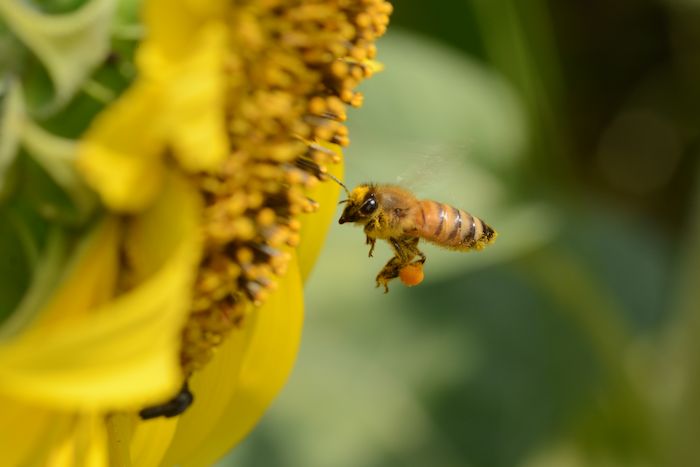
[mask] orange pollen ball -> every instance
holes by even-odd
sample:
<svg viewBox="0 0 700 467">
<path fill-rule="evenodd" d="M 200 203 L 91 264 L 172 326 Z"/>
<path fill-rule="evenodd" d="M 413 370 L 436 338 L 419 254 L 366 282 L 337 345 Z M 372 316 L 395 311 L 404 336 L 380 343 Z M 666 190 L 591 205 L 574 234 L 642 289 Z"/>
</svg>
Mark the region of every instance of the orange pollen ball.
<svg viewBox="0 0 700 467">
<path fill-rule="evenodd" d="M 415 286 L 419 284 L 423 281 L 424 277 L 423 265 L 420 263 L 413 263 L 415 264 L 410 264 L 402 268 L 399 272 L 399 277 L 401 281 L 405 286 L 410 287 Z"/>
</svg>

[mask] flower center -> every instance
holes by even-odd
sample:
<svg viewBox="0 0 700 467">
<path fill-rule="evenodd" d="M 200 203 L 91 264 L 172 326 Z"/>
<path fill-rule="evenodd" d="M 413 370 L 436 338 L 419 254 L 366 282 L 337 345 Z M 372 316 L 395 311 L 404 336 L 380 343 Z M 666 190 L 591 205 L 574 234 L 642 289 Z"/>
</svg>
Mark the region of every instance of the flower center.
<svg viewBox="0 0 700 467">
<path fill-rule="evenodd" d="M 363 96 L 353 89 L 376 69 L 374 41 L 385 32 L 392 6 L 384 0 L 331 0 L 311 2 L 286 2 L 271 0 L 236 1 L 228 16 L 230 54 L 226 70 L 228 82 L 227 112 L 230 152 L 219 173 L 198 173 L 196 180 L 206 202 L 204 225 L 205 251 L 198 275 L 192 312 L 183 335 L 182 363 L 186 374 L 204 365 L 232 328 L 242 325 L 248 304 L 261 305 L 276 283 L 275 277 L 284 273 L 291 256 L 285 249 L 298 245 L 300 227 L 299 214 L 315 211 L 317 204 L 305 195 L 305 190 L 324 178 L 326 166 L 340 161 L 340 147 L 349 145 L 348 130 L 344 124 L 347 105 L 360 106 Z"/>
</svg>

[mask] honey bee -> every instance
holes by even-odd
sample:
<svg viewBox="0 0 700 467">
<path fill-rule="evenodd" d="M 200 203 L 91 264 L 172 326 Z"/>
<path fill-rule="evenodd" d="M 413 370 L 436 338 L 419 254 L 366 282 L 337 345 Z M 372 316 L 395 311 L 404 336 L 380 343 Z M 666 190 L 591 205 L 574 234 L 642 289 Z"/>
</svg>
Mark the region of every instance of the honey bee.
<svg viewBox="0 0 700 467">
<path fill-rule="evenodd" d="M 370 245 L 369 256 L 373 255 L 375 244 L 378 239 L 386 240 L 394 252 L 393 256 L 376 277 L 376 287 L 383 286 L 388 293 L 388 283 L 399 275 L 406 285 L 415 285 L 422 280 L 422 266 L 426 259 L 425 254 L 418 249 L 420 238 L 442 247 L 459 251 L 480 250 L 494 241 L 498 234 L 481 219 L 451 205 L 430 200 L 420 200 L 409 191 L 398 186 L 381 184 L 360 184 L 349 193 L 346 188 L 348 198 L 340 203 L 347 203 L 339 220 L 340 224 L 351 222 L 363 226 L 366 237 L 366 244 Z M 418 278 L 409 283 L 405 280 L 402 271 L 411 271 L 409 275 L 414 276 L 415 269 L 420 269 Z"/>
</svg>

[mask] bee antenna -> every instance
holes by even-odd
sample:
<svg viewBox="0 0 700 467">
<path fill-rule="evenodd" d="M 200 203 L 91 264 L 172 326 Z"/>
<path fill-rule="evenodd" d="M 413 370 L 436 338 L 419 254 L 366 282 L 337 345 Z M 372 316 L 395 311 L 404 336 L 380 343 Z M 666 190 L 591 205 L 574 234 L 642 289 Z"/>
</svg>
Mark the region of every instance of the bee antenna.
<svg viewBox="0 0 700 467">
<path fill-rule="evenodd" d="M 347 187 L 337 178 L 333 175 L 329 173 L 325 173 L 324 175 L 329 177 L 341 186 L 349 197 L 350 197 L 350 193 Z M 344 202 L 348 200 L 346 200 L 345 201 L 341 201 L 342 204 Z"/>
</svg>

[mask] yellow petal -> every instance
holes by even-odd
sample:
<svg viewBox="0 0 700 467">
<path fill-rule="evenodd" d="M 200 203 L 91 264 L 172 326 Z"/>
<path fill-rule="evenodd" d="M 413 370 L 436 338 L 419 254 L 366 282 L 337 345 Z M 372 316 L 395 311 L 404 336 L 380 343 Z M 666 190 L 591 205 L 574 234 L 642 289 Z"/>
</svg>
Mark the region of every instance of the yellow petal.
<svg viewBox="0 0 700 467">
<path fill-rule="evenodd" d="M 228 54 L 226 29 L 222 23 L 211 23 L 201 29 L 196 37 L 190 38 L 194 42 L 198 42 L 196 49 L 181 66 L 177 78 L 170 80 L 168 112 L 173 118 L 169 125 L 169 135 L 176 157 L 185 169 L 192 172 L 204 170 L 216 170 L 227 156 L 230 147 L 225 126 L 226 78 L 224 71 L 224 63 Z"/>
<path fill-rule="evenodd" d="M 149 0 L 144 7 L 144 21 L 148 28 L 149 34 L 137 55 L 138 67 L 145 76 L 157 82 L 165 96 L 164 107 L 159 114 L 164 120 L 168 140 L 175 156 L 185 169 L 192 172 L 217 169 L 228 154 L 229 145 L 225 123 L 226 90 L 227 86 L 225 64 L 229 57 L 227 28 L 224 22 L 224 0 L 200 2 L 189 0 Z"/>
<path fill-rule="evenodd" d="M 104 421 L 109 441 L 109 463 L 112 466 L 127 467 L 132 466 L 130 450 L 130 445 L 133 432 L 133 420 L 132 416 L 122 412 L 112 413 L 106 416 Z"/>
<path fill-rule="evenodd" d="M 63 439 L 56 443 L 51 443 L 49 454 L 44 464 L 50 467 L 106 467 L 108 463 L 107 436 L 104 423 L 100 415 L 93 413 L 89 413 L 78 416 L 73 424 L 71 429 Z"/>
<path fill-rule="evenodd" d="M 341 188 L 335 181 L 330 180 L 320 183 L 307 192 L 307 196 L 317 201 L 320 206 L 318 211 L 310 214 L 305 214 L 300 217 L 302 227 L 300 232 L 301 240 L 297 249 L 299 260 L 299 265 L 302 281 L 306 282 L 324 243 L 329 228 L 334 223 L 338 199 Z M 329 172 L 339 179 L 343 179 L 343 162 L 329 167 Z M 340 148 L 335 145 L 325 145 L 331 147 L 335 152 L 340 152 Z"/>
<path fill-rule="evenodd" d="M 199 446 L 204 443 L 222 414 L 238 384 L 238 375 L 255 329 L 248 316 L 246 325 L 239 329 L 234 329 L 223 344 L 218 348 L 214 357 L 203 369 L 195 373 L 191 379 L 190 386 L 194 396 L 194 403 L 180 418 L 176 432 L 169 450 L 161 465 L 166 466 L 179 464 L 181 460 L 192 455 Z"/>
<path fill-rule="evenodd" d="M 157 85 L 140 80 L 124 93 L 121 97 L 98 116 L 83 137 L 78 149 L 77 167 L 87 184 L 100 195 L 103 204 L 112 210 L 126 212 L 138 212 L 151 204 L 161 189 L 164 177 L 165 169 L 161 159 L 165 148 L 162 123 L 154 110 L 162 107 L 162 93 Z"/>
<path fill-rule="evenodd" d="M 221 16 L 223 3 L 219 0 L 212 2 L 199 2 L 151 0 L 145 6 L 145 21 L 149 34 L 137 52 L 138 79 L 118 100 L 101 113 L 85 135 L 79 149 L 78 167 L 87 183 L 101 196 L 103 203 L 113 211 L 138 212 L 150 204 L 161 188 L 164 170 L 162 160 L 165 149 L 171 149 L 183 168 L 191 172 L 217 169 L 228 153 L 229 144 L 225 127 L 226 77 L 224 68 L 227 55 L 227 32 Z"/>
<path fill-rule="evenodd" d="M 2 466 L 36 465 L 61 467 L 78 466 L 102 467 L 107 465 L 107 438 L 102 416 L 95 413 L 76 415 L 45 410 L 2 398 L 3 410 L 0 415 L 0 448 L 3 454 Z"/>
<path fill-rule="evenodd" d="M 173 444 L 173 450 L 161 465 L 179 464 L 185 466 L 211 465 L 250 432 L 286 381 L 296 358 L 301 335 L 303 316 L 303 296 L 296 258 L 294 258 L 287 274 L 280 280 L 278 289 L 261 308 L 253 310 L 247 317 L 243 329 L 230 337 L 217 353 L 213 361 L 200 373 L 195 374 L 191 382 L 196 404 L 181 419 Z"/>
<path fill-rule="evenodd" d="M 157 236 L 141 246 L 145 250 L 160 242 L 173 247 L 164 264 L 142 283 L 130 291 L 99 307 L 88 314 L 75 316 L 71 309 L 70 296 L 65 299 L 69 319 L 55 321 L 50 332 L 28 332 L 0 345 L 0 393 L 22 400 L 73 410 L 90 409 L 135 409 L 166 398 L 176 392 L 182 381 L 178 359 L 181 330 L 189 308 L 191 291 L 201 248 L 198 222 L 200 213 L 199 196 L 185 179 L 171 176 L 162 195 L 152 209 L 144 213 L 140 222 L 135 223 L 133 229 L 150 231 Z M 88 279 L 81 275 L 71 275 L 63 286 L 81 292 L 78 284 Z M 155 230 L 149 223 L 162 221 L 162 211 L 179 213 Z M 143 234 L 130 236 L 144 239 Z"/>
<path fill-rule="evenodd" d="M 209 0 L 205 1 L 189 0 L 146 0 L 143 11 L 143 20 L 148 29 L 149 33 L 147 41 L 156 43 L 166 57 L 175 61 L 179 60 L 190 51 L 195 48 L 191 38 L 196 36 L 200 27 L 211 21 L 219 21 L 225 17 L 224 11 L 227 4 L 226 0 Z"/>
<path fill-rule="evenodd" d="M 118 220 L 114 217 L 108 217 L 99 223 L 78 247 L 76 253 L 67 266 L 62 282 L 53 296 L 26 332 L 41 340 L 43 336 L 56 333 L 56 326 L 65 326 L 71 322 L 89 316 L 94 308 L 107 302 L 114 294 L 119 264 L 119 253 L 118 246 L 121 230 Z"/>
<path fill-rule="evenodd" d="M 0 396 L 0 404 L 3 408 L 0 412 L 0 451 L 3 459 L 2 463 L 9 466 L 22 465 L 32 465 L 31 460 L 36 460 L 35 464 L 40 465 L 39 459 L 44 459 L 48 453 L 46 449 L 47 443 L 56 437 L 66 437 L 70 428 L 69 422 L 70 417 L 4 397 Z"/>
<path fill-rule="evenodd" d="M 133 465 L 141 467 L 157 467 L 161 462 L 164 457 L 167 450 L 171 447 L 173 438 L 178 424 L 179 419 L 175 418 L 159 418 L 146 421 L 141 421 L 137 422 L 131 442 L 131 457 Z"/>
<path fill-rule="evenodd" d="M 135 413 L 127 413 L 122 412 L 109 414 L 105 419 L 109 440 L 109 457 L 111 466 L 127 467 L 131 465 L 141 467 L 154 467 L 159 465 L 171 443 L 178 422 L 178 418 L 160 418 L 144 421 L 139 418 Z"/>
</svg>

